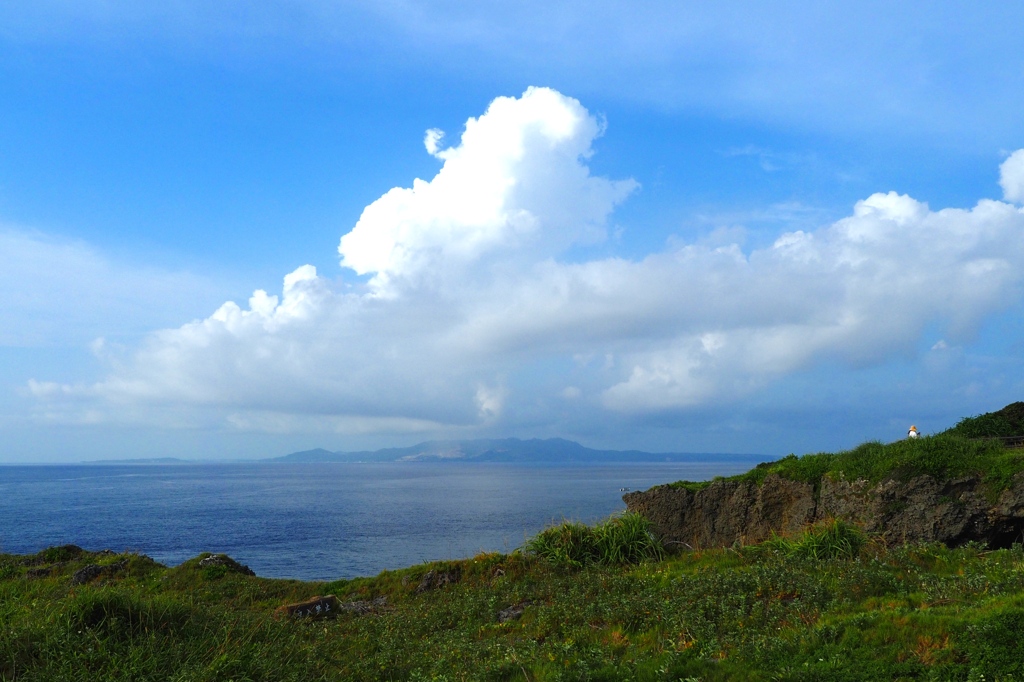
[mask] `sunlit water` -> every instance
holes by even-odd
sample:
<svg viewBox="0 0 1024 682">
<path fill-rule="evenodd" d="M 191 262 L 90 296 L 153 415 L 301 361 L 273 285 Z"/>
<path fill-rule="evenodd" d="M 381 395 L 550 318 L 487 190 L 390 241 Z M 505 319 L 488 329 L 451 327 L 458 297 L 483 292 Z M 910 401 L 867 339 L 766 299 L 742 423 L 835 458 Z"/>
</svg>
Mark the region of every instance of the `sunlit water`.
<svg viewBox="0 0 1024 682">
<path fill-rule="evenodd" d="M 735 458 L 708 462 L 554 467 L 475 463 L 391 463 L 0 466 L 0 552 L 29 554 L 49 546 L 71 543 L 90 549 L 134 550 L 173 566 L 203 551 L 225 552 L 262 576 L 325 580 L 366 575 L 428 561 L 470 556 L 481 551 L 511 551 L 548 524 L 566 518 L 592 522 L 624 509 L 620 488 L 642 489 L 680 479 L 698 480 L 745 471 L 758 460 Z"/>
</svg>

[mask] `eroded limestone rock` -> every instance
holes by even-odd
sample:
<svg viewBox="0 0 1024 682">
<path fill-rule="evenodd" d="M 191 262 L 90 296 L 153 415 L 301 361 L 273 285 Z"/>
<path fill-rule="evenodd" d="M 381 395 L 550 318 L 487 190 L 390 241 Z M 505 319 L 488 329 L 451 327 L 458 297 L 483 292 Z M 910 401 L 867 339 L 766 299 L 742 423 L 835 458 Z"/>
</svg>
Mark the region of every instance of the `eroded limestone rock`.
<svg viewBox="0 0 1024 682">
<path fill-rule="evenodd" d="M 954 547 L 970 541 L 980 541 L 992 547 L 1005 547 L 1024 540 L 1024 471 L 992 502 L 986 484 L 976 477 L 942 480 L 923 474 L 904 481 L 894 477 L 875 484 L 824 477 L 816 494 L 813 485 L 768 475 L 760 486 L 748 481 L 716 481 L 697 492 L 665 485 L 622 496 L 629 510 L 643 515 L 651 521 L 655 532 L 670 549 L 722 547 L 765 541 L 773 532 L 784 533 L 798 530 L 807 524 L 832 518 L 850 521 L 892 543 L 938 541 Z"/>
</svg>

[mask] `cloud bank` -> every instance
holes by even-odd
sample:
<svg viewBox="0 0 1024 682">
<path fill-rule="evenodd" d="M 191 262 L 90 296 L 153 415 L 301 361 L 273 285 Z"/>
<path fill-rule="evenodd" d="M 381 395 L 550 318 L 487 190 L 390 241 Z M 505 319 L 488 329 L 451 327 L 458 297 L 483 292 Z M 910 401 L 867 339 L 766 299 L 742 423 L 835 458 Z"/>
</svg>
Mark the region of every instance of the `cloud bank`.
<svg viewBox="0 0 1024 682">
<path fill-rule="evenodd" d="M 631 180 L 593 177 L 587 165 L 603 126 L 579 102 L 548 88 L 529 88 L 520 98 L 498 97 L 480 117 L 469 119 L 457 144 L 444 148 L 442 131 L 428 130 L 423 145 L 442 165 L 435 177 L 390 190 L 368 206 L 339 244 L 340 263 L 349 272 L 343 280 L 328 280 L 307 264 L 286 275 L 280 295 L 257 290 L 244 307 L 228 301 L 207 318 L 151 334 L 137 350 L 113 362 L 107 378 L 92 385 L 74 386 L 35 380 L 29 386 L 48 413 L 69 417 L 82 409 L 106 419 L 160 420 L 171 410 L 186 423 L 225 423 L 235 428 L 277 430 L 326 428 L 344 431 L 514 428 L 526 411 L 536 420 L 538 407 L 569 406 L 599 420 L 602 415 L 670 414 L 740 400 L 787 376 L 827 361 L 863 368 L 914 355 L 933 333 L 954 341 L 968 339 L 990 315 L 1020 305 L 1024 284 L 1024 211 L 1011 203 L 984 199 L 970 209 L 937 209 L 895 192 L 873 194 L 855 205 L 850 216 L 816 230 L 784 232 L 768 247 L 745 251 L 740 246 L 674 242 L 643 258 L 570 258 L 574 247 L 605 240 L 611 214 L 638 186 Z M 1002 164 L 1004 198 L 1019 203 L 1024 192 L 1024 149 Z"/>
</svg>

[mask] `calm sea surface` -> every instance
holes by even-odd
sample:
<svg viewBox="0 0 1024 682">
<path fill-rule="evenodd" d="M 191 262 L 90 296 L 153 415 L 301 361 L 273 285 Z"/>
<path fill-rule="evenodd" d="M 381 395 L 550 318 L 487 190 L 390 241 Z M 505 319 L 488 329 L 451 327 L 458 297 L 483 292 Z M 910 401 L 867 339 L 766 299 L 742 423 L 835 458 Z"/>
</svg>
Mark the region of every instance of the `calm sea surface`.
<svg viewBox="0 0 1024 682">
<path fill-rule="evenodd" d="M 592 522 L 624 509 L 619 488 L 641 489 L 681 479 L 699 480 L 746 471 L 758 460 L 741 458 L 708 462 L 555 467 L 476 463 L 388 463 L 0 466 L 0 552 L 33 553 L 49 546 L 71 543 L 90 549 L 135 550 L 171 566 L 206 551 L 226 553 L 265 577 L 323 580 L 369 575 L 422 562 L 470 556 L 483 550 L 509 552 L 548 524 L 564 518 Z"/>
</svg>

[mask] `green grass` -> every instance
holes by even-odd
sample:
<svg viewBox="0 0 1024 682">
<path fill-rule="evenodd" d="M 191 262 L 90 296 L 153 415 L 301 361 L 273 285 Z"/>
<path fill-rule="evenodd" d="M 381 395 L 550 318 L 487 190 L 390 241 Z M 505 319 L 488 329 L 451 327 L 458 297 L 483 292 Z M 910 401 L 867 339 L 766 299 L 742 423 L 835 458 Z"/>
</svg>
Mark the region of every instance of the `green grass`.
<svg viewBox="0 0 1024 682">
<path fill-rule="evenodd" d="M 777 461 L 763 463 L 743 474 L 701 482 L 679 481 L 667 485 L 696 492 L 719 480 L 749 482 L 760 485 L 768 475 L 774 474 L 787 479 L 813 484 L 816 493 L 823 477 L 851 480 L 863 479 L 873 484 L 889 478 L 905 480 L 922 474 L 940 478 L 978 477 L 987 484 L 992 497 L 1010 486 L 1014 477 L 1024 470 L 1024 449 L 1007 449 L 997 438 L 1024 436 L 1024 401 L 1009 405 L 998 411 L 963 419 L 955 426 L 941 433 L 916 439 L 905 439 L 886 444 L 876 441 L 863 443 L 855 448 L 837 453 L 820 453 L 798 456 L 791 454 Z"/>
<path fill-rule="evenodd" d="M 946 433 L 968 438 L 1003 438 L 1024 435 L 1024 402 L 1015 402 L 996 412 L 979 415 L 962 419 L 957 425 L 950 429 Z"/>
<path fill-rule="evenodd" d="M 610 518 L 592 528 L 577 522 L 566 522 L 546 529 L 526 543 L 525 550 L 557 566 L 577 568 L 593 563 L 615 564 L 633 564 L 652 559 L 660 559 L 664 553 L 662 546 L 650 531 L 650 522 L 641 515 L 627 512 Z"/>
<path fill-rule="evenodd" d="M 741 549 L 696 552 L 659 558 L 599 551 L 577 566 L 551 560 L 532 550 L 413 567 L 368 578 L 322 583 L 263 579 L 231 572 L 210 576 L 193 560 L 169 569 L 139 556 L 81 555 L 49 564 L 45 557 L 0 556 L 0 643 L 0 679 L 25 681 L 102 680 L 244 681 L 249 680 L 976 680 L 1024 680 L 1021 634 L 1024 629 L 1024 549 L 985 551 L 976 546 L 954 549 L 933 545 L 886 548 L 838 521 Z M 385 596 L 387 605 L 368 614 L 344 613 L 332 620 L 296 621 L 274 617 L 276 606 L 329 592 L 348 602 Z M 112 563 L 128 557 L 126 568 L 77 587 L 69 584 L 72 573 L 88 563 Z M 446 570 L 458 564 L 462 577 L 459 583 L 419 594 L 416 588 L 428 570 Z M 634 539 L 642 525 L 621 517 L 596 527 Z M 496 614 L 510 606 L 526 603 L 522 617 L 501 623 Z M 53 566 L 51 574 L 34 578 L 28 571 Z"/>
<path fill-rule="evenodd" d="M 826 560 L 840 558 L 856 558 L 867 541 L 865 534 L 858 527 L 837 519 L 833 519 L 810 527 L 796 537 L 774 536 L 762 544 L 765 548 L 777 551 L 791 557 L 818 560 Z"/>
<path fill-rule="evenodd" d="M 814 485 L 816 490 L 824 476 L 849 480 L 864 479 L 874 484 L 890 477 L 903 480 L 924 474 L 943 479 L 976 476 L 989 486 L 993 495 L 1009 487 L 1014 476 L 1024 470 L 1024 450 L 1008 450 L 998 441 L 969 439 L 951 432 L 912 440 L 902 440 L 891 443 L 867 442 L 851 450 L 835 453 L 820 453 L 801 456 L 789 455 L 777 461 L 760 464 L 746 473 L 716 480 L 728 480 L 761 484 L 769 474 Z M 695 492 L 709 486 L 710 482 L 679 481 L 670 485 L 691 490 Z"/>
</svg>

